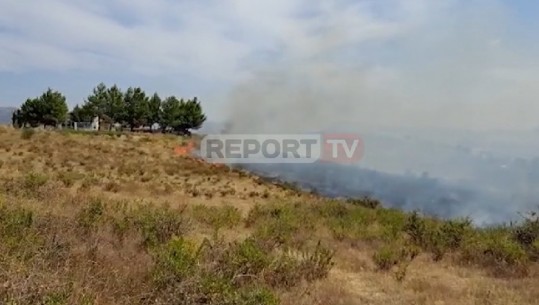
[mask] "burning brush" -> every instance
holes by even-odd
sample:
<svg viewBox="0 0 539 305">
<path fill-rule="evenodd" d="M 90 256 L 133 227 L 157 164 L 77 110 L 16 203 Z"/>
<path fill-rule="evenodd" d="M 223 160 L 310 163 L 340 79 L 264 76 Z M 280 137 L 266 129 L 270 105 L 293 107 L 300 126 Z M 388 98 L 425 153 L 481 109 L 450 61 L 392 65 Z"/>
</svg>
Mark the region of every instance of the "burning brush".
<svg viewBox="0 0 539 305">
<path fill-rule="evenodd" d="M 225 168 L 226 166 L 225 164 L 217 163 L 209 163 L 202 159 L 197 152 L 198 148 L 197 142 L 193 139 L 185 143 L 185 142 L 178 146 L 174 147 L 174 154 L 182 158 L 191 159 L 191 160 L 218 168 Z"/>
</svg>

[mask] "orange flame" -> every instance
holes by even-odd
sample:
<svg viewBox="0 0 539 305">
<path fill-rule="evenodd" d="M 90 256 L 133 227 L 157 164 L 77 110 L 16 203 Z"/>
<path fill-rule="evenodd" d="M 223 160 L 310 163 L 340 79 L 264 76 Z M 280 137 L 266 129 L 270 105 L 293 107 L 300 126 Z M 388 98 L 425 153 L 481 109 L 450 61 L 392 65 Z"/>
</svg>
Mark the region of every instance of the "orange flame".
<svg viewBox="0 0 539 305">
<path fill-rule="evenodd" d="M 203 160 L 198 158 L 192 157 L 192 152 L 196 147 L 196 145 L 194 141 L 190 141 L 185 144 L 178 146 L 174 148 L 174 154 L 181 157 L 186 158 L 191 158 L 197 162 L 203 163 L 205 164 L 207 163 Z M 220 163 L 213 163 L 208 165 L 213 168 L 222 169 L 228 167 L 224 164 Z"/>
<path fill-rule="evenodd" d="M 174 153 L 179 156 L 183 157 L 190 156 L 191 154 L 191 153 L 195 147 L 195 145 L 193 141 L 191 141 L 187 143 L 187 145 L 182 146 L 178 146 L 174 148 Z"/>
</svg>

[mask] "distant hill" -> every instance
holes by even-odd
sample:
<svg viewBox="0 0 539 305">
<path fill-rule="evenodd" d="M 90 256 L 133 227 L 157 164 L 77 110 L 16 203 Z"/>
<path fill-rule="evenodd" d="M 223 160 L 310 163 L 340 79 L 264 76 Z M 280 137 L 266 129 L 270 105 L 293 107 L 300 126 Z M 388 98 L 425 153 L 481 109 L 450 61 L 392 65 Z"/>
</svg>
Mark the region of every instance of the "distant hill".
<svg viewBox="0 0 539 305">
<path fill-rule="evenodd" d="M 12 115 L 13 111 L 17 109 L 13 107 L 0 107 L 0 124 L 9 124 L 11 123 Z"/>
</svg>

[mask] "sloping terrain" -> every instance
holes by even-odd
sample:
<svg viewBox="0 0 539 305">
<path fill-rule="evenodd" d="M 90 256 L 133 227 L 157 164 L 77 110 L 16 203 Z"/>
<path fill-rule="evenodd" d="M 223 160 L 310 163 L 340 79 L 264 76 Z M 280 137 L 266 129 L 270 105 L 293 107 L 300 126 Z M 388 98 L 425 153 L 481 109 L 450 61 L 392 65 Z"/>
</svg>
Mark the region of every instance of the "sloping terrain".
<svg viewBox="0 0 539 305">
<path fill-rule="evenodd" d="M 183 140 L 173 136 L 133 134 L 84 134 L 67 132 L 16 130 L 0 126 L 0 304 L 344 304 L 537 304 L 539 297 L 539 276 L 537 262 L 539 256 L 538 223 L 531 218 L 523 226 L 512 228 L 475 229 L 466 220 L 440 221 L 381 207 L 377 201 L 370 199 L 339 201 L 301 192 L 288 185 L 279 185 L 244 172 L 217 165 L 211 165 L 178 153 Z"/>
</svg>

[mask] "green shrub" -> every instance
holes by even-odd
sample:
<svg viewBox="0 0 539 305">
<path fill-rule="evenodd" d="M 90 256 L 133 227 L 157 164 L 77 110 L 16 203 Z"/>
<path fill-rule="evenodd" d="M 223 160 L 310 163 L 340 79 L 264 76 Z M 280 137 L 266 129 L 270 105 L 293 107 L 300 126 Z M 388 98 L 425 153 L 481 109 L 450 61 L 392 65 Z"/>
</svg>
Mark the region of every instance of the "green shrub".
<svg viewBox="0 0 539 305">
<path fill-rule="evenodd" d="M 376 252 L 373 256 L 374 263 L 375 263 L 379 270 L 383 270 L 385 271 L 389 270 L 400 262 L 401 258 L 401 254 L 398 250 L 391 246 L 384 246 Z"/>
<path fill-rule="evenodd" d="M 535 213 L 531 213 L 525 217 L 524 222 L 520 225 L 513 229 L 512 238 L 516 241 L 521 245 L 527 249 L 530 249 L 535 242 L 539 239 L 539 216 Z"/>
<path fill-rule="evenodd" d="M 274 259 L 270 268 L 264 272 L 263 277 L 264 282 L 268 285 L 273 288 L 280 288 L 289 289 L 297 285 L 302 281 L 303 275 L 300 271 L 300 263 L 297 258 L 287 253 L 282 253 Z"/>
<path fill-rule="evenodd" d="M 346 240 L 352 242 L 359 240 L 369 241 L 380 240 L 393 240 L 400 234 L 401 228 L 389 218 L 382 217 L 391 215 L 391 212 L 386 214 L 384 209 L 370 209 L 358 204 L 346 204 L 341 201 L 333 200 L 318 204 L 313 207 L 318 218 L 322 218 L 335 239 L 341 241 Z"/>
<path fill-rule="evenodd" d="M 397 240 L 401 238 L 403 233 L 406 220 L 406 214 L 399 210 L 393 209 L 377 209 L 375 213 L 376 222 L 379 223 L 382 228 L 380 237 L 383 241 L 388 242 Z"/>
<path fill-rule="evenodd" d="M 448 249 L 455 250 L 461 247 L 463 241 L 466 237 L 472 230 L 472 224 L 470 219 L 460 219 L 455 220 L 451 220 L 443 222 L 440 229 L 441 238 L 443 239 L 443 243 Z"/>
<path fill-rule="evenodd" d="M 87 206 L 82 208 L 80 212 L 77 215 L 77 221 L 79 226 L 83 229 L 85 233 L 89 233 L 96 228 L 104 213 L 105 208 L 103 203 L 100 199 L 96 198 L 91 198 Z"/>
<path fill-rule="evenodd" d="M 373 220 L 374 211 L 360 206 L 351 206 L 345 210 L 337 205 L 332 204 L 327 206 L 321 211 L 323 215 L 326 215 L 326 224 L 332 233 L 334 238 L 340 240 L 351 239 L 349 240 L 365 239 L 367 232 L 367 228 L 372 224 Z"/>
<path fill-rule="evenodd" d="M 429 232 L 428 239 L 423 246 L 424 249 L 432 253 L 432 257 L 435 262 L 442 260 L 446 253 L 449 249 L 445 239 L 442 232 L 439 227 L 434 230 Z"/>
<path fill-rule="evenodd" d="M 119 241 L 123 241 L 127 233 L 134 228 L 134 220 L 132 203 L 128 201 L 118 201 L 112 203 L 108 205 L 108 210 L 106 214 L 106 223 L 110 225 L 112 231 L 118 239 Z"/>
<path fill-rule="evenodd" d="M 350 207 L 340 201 L 336 200 L 331 200 L 329 201 L 325 201 L 321 203 L 314 206 L 313 209 L 318 215 L 326 219 L 331 219 L 336 218 L 338 219 L 346 217 L 350 211 Z"/>
<path fill-rule="evenodd" d="M 490 239 L 486 246 L 484 253 L 486 256 L 492 258 L 494 262 L 500 263 L 506 265 L 513 266 L 520 265 L 526 263 L 527 259 L 526 254 L 523 248 L 518 244 L 508 239 Z"/>
<path fill-rule="evenodd" d="M 247 227 L 255 226 L 255 231 L 254 236 L 260 241 L 264 242 L 269 248 L 280 246 L 290 247 L 299 249 L 307 243 L 309 237 L 313 235 L 316 228 L 317 220 L 309 205 L 302 203 L 289 203 L 287 204 L 271 204 L 263 207 L 256 205 L 249 213 L 245 221 Z"/>
<path fill-rule="evenodd" d="M 302 260 L 295 256 L 279 251 L 266 251 L 253 237 L 240 242 L 226 243 L 221 239 L 206 240 L 198 246 L 183 239 L 175 238 L 159 248 L 153 253 L 156 261 L 153 273 L 158 288 L 156 298 L 163 303 L 171 303 L 181 299 L 184 304 L 215 304 L 274 305 L 280 302 L 270 288 L 285 287 L 293 287 L 299 284 L 302 279 L 310 279 L 301 264 Z M 319 273 L 316 278 L 321 277 L 328 273 Z M 318 253 L 324 252 L 319 249 Z M 321 255 L 315 254 L 316 258 Z"/>
<path fill-rule="evenodd" d="M 34 192 L 47 183 L 49 178 L 46 175 L 33 172 L 31 172 L 24 176 L 23 181 L 22 181 L 24 189 L 30 192 Z"/>
<path fill-rule="evenodd" d="M 63 291 L 56 291 L 48 293 L 45 295 L 41 304 L 46 305 L 65 305 L 69 304 L 69 296 L 73 292 L 67 289 L 66 289 Z"/>
<path fill-rule="evenodd" d="M 467 263 L 477 264 L 490 270 L 496 275 L 505 275 L 518 276 L 526 274 L 528 269 L 529 258 L 524 248 L 519 243 L 515 241 L 503 230 L 488 230 L 477 234 L 472 238 L 466 240 L 462 247 L 461 256 L 461 260 Z"/>
<path fill-rule="evenodd" d="M 43 241 L 38 234 L 35 227 L 35 216 L 32 211 L 24 208 L 18 207 L 13 208 L 0 205 L 0 261 L 6 258 L 11 259 L 22 262 L 26 262 L 35 258 L 41 250 L 43 246 Z"/>
<path fill-rule="evenodd" d="M 200 277 L 196 279 L 195 288 L 199 295 L 196 304 L 202 303 L 209 304 L 223 304 L 227 305 L 238 304 L 242 304 L 242 300 L 238 288 L 232 285 L 231 281 L 212 274 L 206 274 L 202 273 Z M 194 294 L 193 291 L 189 291 L 188 294 Z"/>
<path fill-rule="evenodd" d="M 154 256 L 156 264 L 154 272 L 154 279 L 160 286 L 183 281 L 193 275 L 196 270 L 196 266 L 198 258 L 198 249 L 194 244 L 182 238 L 173 238 L 161 248 L 155 252 Z"/>
<path fill-rule="evenodd" d="M 529 255 L 531 260 L 536 261 L 538 261 L 539 259 L 539 240 L 536 240 L 531 246 L 530 251 L 529 249 L 530 253 Z"/>
<path fill-rule="evenodd" d="M 373 258 L 374 262 L 379 270 L 386 271 L 390 270 L 395 266 L 405 264 L 409 264 L 412 260 L 416 258 L 419 253 L 419 249 L 412 245 L 407 246 L 405 245 L 401 245 L 397 243 L 393 243 L 388 245 L 382 246 L 379 250 L 374 253 Z"/>
<path fill-rule="evenodd" d="M 142 234 L 143 240 L 143 244 L 146 246 L 155 246 L 159 244 L 165 243 L 174 236 L 182 236 L 189 230 L 190 224 L 184 216 L 184 211 L 177 210 L 173 210 L 167 207 L 159 207 L 142 205 L 132 212 L 133 222 L 133 226 Z"/>
<path fill-rule="evenodd" d="M 334 264 L 333 258 L 334 252 L 324 247 L 319 242 L 313 250 L 305 250 L 300 253 L 296 254 L 288 252 L 280 253 L 274 253 L 269 261 L 265 260 L 266 266 L 258 272 L 263 276 L 264 283 L 271 287 L 288 289 L 296 286 L 303 280 L 309 282 L 315 281 L 326 277 Z"/>
<path fill-rule="evenodd" d="M 245 305 L 276 305 L 280 304 L 280 302 L 276 295 L 272 291 L 267 288 L 261 287 L 252 287 L 254 288 L 249 287 L 248 289 L 242 289 L 240 293 L 240 297 L 241 301 L 240 304 Z"/>
<path fill-rule="evenodd" d="M 73 186 L 76 182 L 84 177 L 84 175 L 80 173 L 76 172 L 68 171 L 62 171 L 57 174 L 57 178 L 62 182 L 65 187 L 69 187 Z"/>
<path fill-rule="evenodd" d="M 472 232 L 471 221 L 467 219 L 459 220 L 454 220 L 444 221 L 440 223 L 432 222 L 433 223 L 424 222 L 422 235 L 419 241 L 417 239 L 413 239 L 415 244 L 432 253 L 434 261 L 438 261 L 442 259 L 448 251 L 455 251 L 459 249 L 467 236 Z"/>
<path fill-rule="evenodd" d="M 283 207 L 281 208 L 276 208 L 271 210 L 267 218 L 262 219 L 257 223 L 257 227 L 255 233 L 256 238 L 266 243 L 269 248 L 278 246 L 293 247 L 300 247 L 302 241 L 299 234 L 303 227 L 308 223 L 303 222 L 303 218 L 297 214 L 297 211 L 291 207 Z"/>
<path fill-rule="evenodd" d="M 327 277 L 330 270 L 334 264 L 333 259 L 335 252 L 328 249 L 322 246 L 320 241 L 312 252 L 304 252 L 302 260 L 300 264 L 300 272 L 307 281 L 312 281 L 320 279 Z"/>
<path fill-rule="evenodd" d="M 461 245 L 468 232 L 471 232 L 471 222 L 466 219 L 462 220 L 440 221 L 421 217 L 415 212 L 409 215 L 404 226 L 404 230 L 408 235 L 413 244 L 423 249 L 423 250 L 431 252 L 435 261 L 438 261 L 442 259 L 447 251 L 458 249 Z"/>
<path fill-rule="evenodd" d="M 202 205 L 198 205 L 193 208 L 193 217 L 198 221 L 210 226 L 216 230 L 225 227 L 230 229 L 235 227 L 240 224 L 242 219 L 241 212 L 235 207 L 230 206 L 216 207 L 209 207 Z"/>
<path fill-rule="evenodd" d="M 250 209 L 247 216 L 245 220 L 245 226 L 249 228 L 253 226 L 261 219 L 267 218 L 269 213 L 267 206 L 266 207 L 262 206 L 259 204 L 255 204 L 253 208 Z"/>
<path fill-rule="evenodd" d="M 360 206 L 371 209 L 375 209 L 381 206 L 381 205 L 380 201 L 370 197 L 366 196 L 362 198 L 350 198 L 346 200 L 347 203 L 353 205 Z"/>
<path fill-rule="evenodd" d="M 34 215 L 32 211 L 27 209 L 21 208 L 8 209 L 5 205 L 0 205 L 0 236 L 7 237 L 15 237 L 22 236 L 27 229 L 31 228 L 34 221 Z"/>
<path fill-rule="evenodd" d="M 93 176 L 86 176 L 82 181 L 81 185 L 81 189 L 87 189 L 100 183 L 99 179 Z"/>
<path fill-rule="evenodd" d="M 425 245 L 427 237 L 427 225 L 425 219 L 420 216 L 417 212 L 413 212 L 407 219 L 404 227 L 404 231 L 409 235 L 411 239 L 416 245 L 423 246 Z"/>
<path fill-rule="evenodd" d="M 122 242 L 128 232 L 139 234 L 142 240 L 142 246 L 152 248 L 168 242 L 173 236 L 180 237 L 190 230 L 190 222 L 185 216 L 185 209 L 172 209 L 168 206 L 157 206 L 152 204 L 142 203 L 132 203 L 120 201 L 110 205 L 106 220 L 116 237 Z"/>
<path fill-rule="evenodd" d="M 269 252 L 252 238 L 249 238 L 243 241 L 231 244 L 224 253 L 220 262 L 222 269 L 221 271 L 225 277 L 233 279 L 235 276 L 250 275 L 255 275 L 260 273 L 266 269 L 270 264 L 272 260 Z"/>
</svg>

